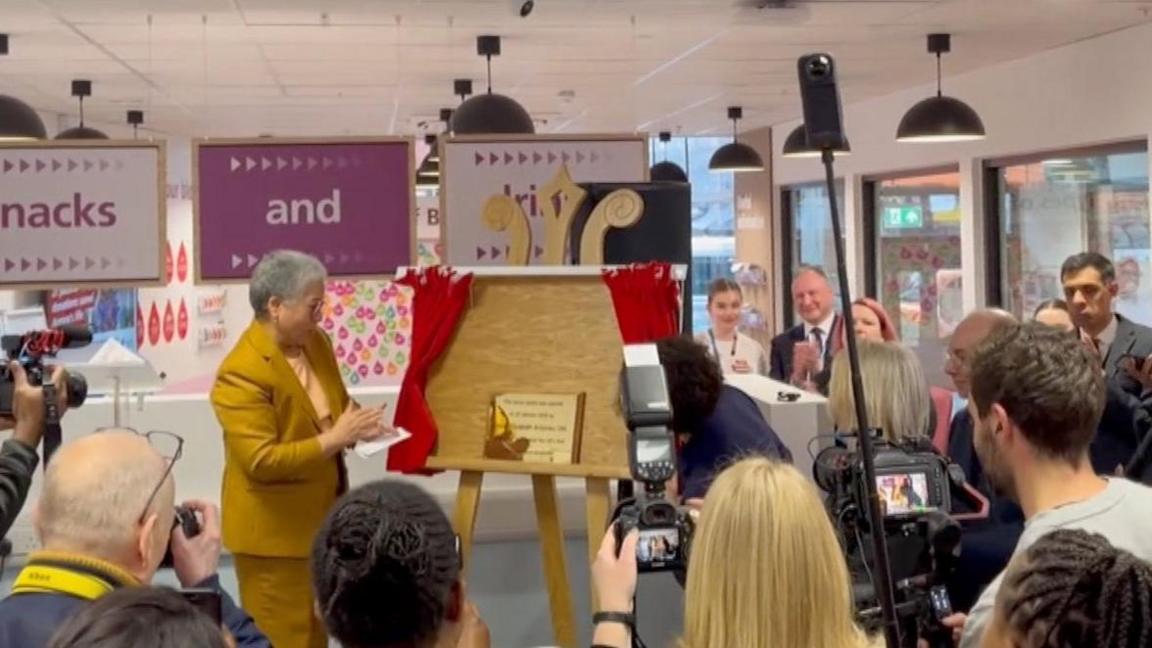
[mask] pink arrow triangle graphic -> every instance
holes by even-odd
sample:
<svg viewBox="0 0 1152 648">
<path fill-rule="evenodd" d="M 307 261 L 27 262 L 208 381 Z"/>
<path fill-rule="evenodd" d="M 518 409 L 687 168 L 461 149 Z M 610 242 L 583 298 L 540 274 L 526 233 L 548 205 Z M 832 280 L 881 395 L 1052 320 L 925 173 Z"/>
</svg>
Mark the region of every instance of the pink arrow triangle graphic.
<svg viewBox="0 0 1152 648">
<path fill-rule="evenodd" d="M 521 152 L 520 152 L 518 156 L 518 160 L 519 164 L 523 164 L 528 161 L 528 157 L 525 153 Z"/>
<path fill-rule="evenodd" d="M 13 163 L 9 160 L 5 160 L 3 163 L 3 171 L 6 173 L 11 171 L 14 167 Z"/>
<path fill-rule="evenodd" d="M 495 153 L 491 153 L 489 156 L 489 160 L 490 164 L 494 165 L 499 163 L 500 159 L 499 155 Z"/>
<path fill-rule="evenodd" d="M 266 171 L 270 169 L 272 165 L 272 163 L 269 159 L 265 158 L 261 158 L 261 170 Z"/>
<path fill-rule="evenodd" d="M 28 271 L 32 264 L 26 259 L 22 258 L 20 265 L 22 271 Z"/>
<path fill-rule="evenodd" d="M 474 166 L 478 166 L 482 165 L 485 159 L 484 155 L 477 151 L 474 155 Z"/>
<path fill-rule="evenodd" d="M 533 161 L 535 164 L 539 164 L 543 159 L 543 158 L 540 153 L 534 151 L 533 156 Z"/>
<path fill-rule="evenodd" d="M 36 265 L 37 270 L 42 270 L 46 268 L 49 264 L 43 259 L 38 257 Z"/>
<path fill-rule="evenodd" d="M 26 160 L 21 159 L 20 161 L 19 159 L 19 168 L 20 172 L 24 172 L 24 171 L 28 170 L 29 166 Z"/>
<path fill-rule="evenodd" d="M 77 268 L 80 264 L 78 260 L 74 258 L 69 258 L 68 261 L 69 269 L 73 270 Z"/>
<path fill-rule="evenodd" d="M 107 269 L 110 265 L 110 261 L 106 258 L 102 258 L 100 259 L 101 269 Z"/>
<path fill-rule="evenodd" d="M 568 163 L 571 159 L 569 154 L 566 152 L 562 152 L 561 157 L 561 158 L 564 163 Z"/>
<path fill-rule="evenodd" d="M 504 160 L 505 164 L 510 164 L 515 160 L 514 156 L 509 153 L 505 152 L 504 155 Z"/>
<path fill-rule="evenodd" d="M 299 158 L 293 157 L 292 160 L 292 170 L 297 170 L 301 167 L 302 163 Z"/>
<path fill-rule="evenodd" d="M 484 249 L 479 247 L 477 247 L 476 252 L 477 259 L 483 259 L 486 257 L 486 253 Z"/>
<path fill-rule="evenodd" d="M 35 170 L 38 172 L 44 171 L 46 167 L 45 168 L 45 163 L 41 160 L 35 160 Z"/>
<path fill-rule="evenodd" d="M 230 157 L 230 172 L 234 172 L 240 168 L 241 164 L 240 160 L 239 160 L 234 157 Z"/>
<path fill-rule="evenodd" d="M 4 262 L 5 271 L 11 271 L 15 266 L 15 264 L 9 259 L 5 259 Z"/>
<path fill-rule="evenodd" d="M 490 251 L 491 257 L 491 258 L 495 259 L 499 259 L 500 255 L 500 250 L 496 247 L 492 247 Z"/>
<path fill-rule="evenodd" d="M 53 261 L 52 266 L 54 270 L 59 270 L 63 265 L 59 258 L 53 258 Z"/>
<path fill-rule="evenodd" d="M 345 169 L 348 165 L 346 158 L 342 157 L 337 157 L 336 161 L 338 169 Z"/>
<path fill-rule="evenodd" d="M 322 163 L 322 168 L 325 170 L 330 169 L 333 164 L 333 160 L 330 158 L 324 157 Z"/>
<path fill-rule="evenodd" d="M 576 159 L 577 163 L 583 163 L 585 159 L 584 153 L 577 151 L 576 155 Z"/>
<path fill-rule="evenodd" d="M 95 265 L 95 263 L 92 258 L 86 257 L 85 258 L 85 269 L 92 269 Z"/>
<path fill-rule="evenodd" d="M 548 152 L 547 156 L 548 162 L 549 164 L 554 163 L 557 159 L 554 153 L 552 152 Z"/>
<path fill-rule="evenodd" d="M 314 158 L 307 158 L 307 168 L 309 171 L 314 169 L 318 165 L 318 161 Z"/>
<path fill-rule="evenodd" d="M 78 165 L 75 160 L 69 159 L 67 162 L 67 171 L 71 172 L 77 169 Z"/>
<path fill-rule="evenodd" d="M 53 172 L 58 171 L 62 168 L 62 165 L 58 160 L 54 159 L 51 162 L 52 170 L 55 171 Z"/>
<path fill-rule="evenodd" d="M 94 165 L 93 164 L 90 160 L 83 160 L 83 165 L 84 171 L 91 171 Z"/>
<path fill-rule="evenodd" d="M 245 160 L 245 171 L 252 171 L 257 165 L 257 161 L 250 157 L 246 157 Z"/>
<path fill-rule="evenodd" d="M 277 171 L 281 171 L 285 169 L 288 163 L 284 158 L 277 157 L 276 159 Z"/>
</svg>

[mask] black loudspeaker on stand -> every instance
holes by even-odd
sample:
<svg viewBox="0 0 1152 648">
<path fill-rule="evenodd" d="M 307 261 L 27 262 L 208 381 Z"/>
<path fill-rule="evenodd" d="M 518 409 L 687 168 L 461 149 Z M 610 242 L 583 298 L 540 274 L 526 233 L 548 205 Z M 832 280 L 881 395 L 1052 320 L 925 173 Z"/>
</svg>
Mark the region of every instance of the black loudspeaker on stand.
<svg viewBox="0 0 1152 648">
<path fill-rule="evenodd" d="M 853 331 L 854 327 L 840 216 L 837 205 L 834 177 L 834 150 L 845 141 L 835 62 L 829 54 L 818 53 L 803 56 L 798 61 L 798 74 L 807 139 L 810 147 L 820 150 L 825 171 L 842 311 L 846 331 Z M 876 483 L 873 443 L 866 408 L 856 339 L 854 335 L 845 335 L 851 370 L 851 383 L 859 432 L 858 437 L 866 483 L 868 506 L 867 514 L 872 529 L 883 529 L 883 518 Z M 898 648 L 902 645 L 896 607 L 889 553 L 884 533 L 872 532 L 874 563 L 872 571 L 875 589 L 882 613 L 886 640 L 889 648 Z"/>
<path fill-rule="evenodd" d="M 579 244 L 587 221 L 596 205 L 615 190 L 628 189 L 636 191 L 643 199 L 644 213 L 638 222 L 627 228 L 609 230 L 605 236 L 604 251 L 604 262 L 609 265 L 620 265 L 656 261 L 687 266 L 688 273 L 683 284 L 681 331 L 689 334 L 692 330 L 692 276 L 691 272 L 692 248 L 691 184 L 675 182 L 653 183 L 581 183 L 581 187 L 588 191 L 588 199 L 574 217 L 570 232 L 570 253 L 574 263 L 579 264 Z"/>
</svg>

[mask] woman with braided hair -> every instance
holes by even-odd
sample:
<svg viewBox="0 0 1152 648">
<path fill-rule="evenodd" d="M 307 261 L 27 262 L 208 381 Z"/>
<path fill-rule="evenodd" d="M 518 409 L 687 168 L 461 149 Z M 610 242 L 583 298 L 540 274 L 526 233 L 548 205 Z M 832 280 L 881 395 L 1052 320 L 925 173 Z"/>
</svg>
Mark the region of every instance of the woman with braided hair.
<svg viewBox="0 0 1152 648">
<path fill-rule="evenodd" d="M 1127 551 L 1114 548 L 1103 535 L 1078 530 L 1062 529 L 1043 536 L 1010 565 L 996 600 L 994 620 L 985 635 L 984 648 L 1134 648 L 1152 645 L 1152 566 Z"/>
</svg>

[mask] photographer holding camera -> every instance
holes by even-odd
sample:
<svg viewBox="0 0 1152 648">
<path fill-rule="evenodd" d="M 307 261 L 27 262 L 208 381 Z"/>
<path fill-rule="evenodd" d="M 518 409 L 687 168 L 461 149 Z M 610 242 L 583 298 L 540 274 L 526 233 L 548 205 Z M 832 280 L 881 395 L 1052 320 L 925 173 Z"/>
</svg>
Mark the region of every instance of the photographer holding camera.
<svg viewBox="0 0 1152 648">
<path fill-rule="evenodd" d="M 857 648 L 868 644 L 863 632 L 854 624 L 849 575 L 841 548 L 815 487 L 791 466 L 759 457 L 741 460 L 724 470 L 714 481 L 704 501 L 692 547 L 685 593 L 685 633 L 679 645 L 685 648 L 792 646 L 811 648 Z M 629 533 L 618 552 L 615 531 L 608 530 L 593 567 L 593 580 L 602 614 L 629 616 L 637 582 L 636 531 Z M 594 646 L 605 648 L 629 648 L 630 630 L 628 623 L 601 616 L 594 633 Z"/>
<path fill-rule="evenodd" d="M 43 387 L 30 385 L 25 369 L 18 363 L 14 362 L 8 365 L 14 380 L 12 417 L 0 416 L 0 430 L 13 429 L 12 437 L 4 441 L 0 451 L 0 538 L 5 536 L 19 514 L 26 499 L 34 471 L 39 463 L 38 450 L 45 427 L 45 408 Z M 55 367 L 51 373 L 51 382 L 56 388 L 59 412 L 64 413 L 68 402 L 67 375 L 62 367 Z"/>
<path fill-rule="evenodd" d="M 166 458 L 152 440 L 158 433 L 140 435 L 127 429 L 92 433 L 63 446 L 48 465 L 34 523 L 43 550 L 32 553 L 16 578 L 10 596 L 0 602 L 0 646 L 45 647 L 54 631 L 88 602 L 118 589 L 146 585 L 152 581 L 166 551 L 171 547 L 176 575 L 183 586 L 218 593 L 223 625 L 231 632 L 240 648 L 270 648 L 270 642 L 220 586 L 217 570 L 221 547 L 219 515 L 215 506 L 195 500 L 184 504 L 200 516 L 200 533 L 188 538 L 181 527 L 175 528 L 175 483 L 171 470 L 179 451 Z"/>
</svg>

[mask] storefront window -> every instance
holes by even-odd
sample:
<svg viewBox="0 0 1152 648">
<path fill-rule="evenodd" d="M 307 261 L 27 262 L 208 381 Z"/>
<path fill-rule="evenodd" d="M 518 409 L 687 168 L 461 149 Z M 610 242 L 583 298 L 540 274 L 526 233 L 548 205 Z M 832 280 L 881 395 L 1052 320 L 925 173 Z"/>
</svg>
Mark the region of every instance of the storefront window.
<svg viewBox="0 0 1152 648">
<path fill-rule="evenodd" d="M 949 387 L 950 383 L 943 373 L 944 340 L 963 316 L 959 189 L 960 180 L 958 171 L 950 171 L 887 178 L 870 183 L 872 198 L 870 217 L 876 234 L 874 254 L 880 300 L 896 324 L 903 344 L 916 351 L 930 384 Z"/>
<path fill-rule="evenodd" d="M 790 325 L 796 320 L 792 305 L 790 286 L 796 270 L 803 265 L 819 266 L 825 270 L 839 301 L 839 285 L 827 189 L 824 182 L 784 187 L 782 195 L 782 205 L 786 220 L 785 231 L 792 231 L 783 260 L 784 312 L 786 324 Z M 835 184 L 838 210 L 840 214 L 842 236 L 844 232 L 844 182 L 836 179 Z"/>
<path fill-rule="evenodd" d="M 1052 154 L 996 168 L 1001 251 L 1001 287 L 1004 306 L 1018 316 L 1028 318 L 1041 301 L 1062 296 L 1060 268 L 1067 256 L 1084 251 L 1096 251 L 1110 258 L 1116 267 L 1119 290 L 1115 310 L 1143 324 L 1152 323 L 1152 291 L 1147 287 L 1152 278 L 1150 264 L 1148 156 L 1144 142 L 1073 155 Z"/>
<path fill-rule="evenodd" d="M 734 174 L 711 173 L 708 169 L 708 162 L 715 149 L 729 142 L 731 138 L 700 137 L 672 138 L 666 145 L 653 138 L 651 156 L 653 163 L 665 160 L 676 163 L 687 170 L 692 193 L 692 325 L 694 332 L 706 331 L 709 325 L 706 305 L 708 284 L 719 277 L 732 277 L 732 264 L 735 259 L 735 236 Z"/>
</svg>

